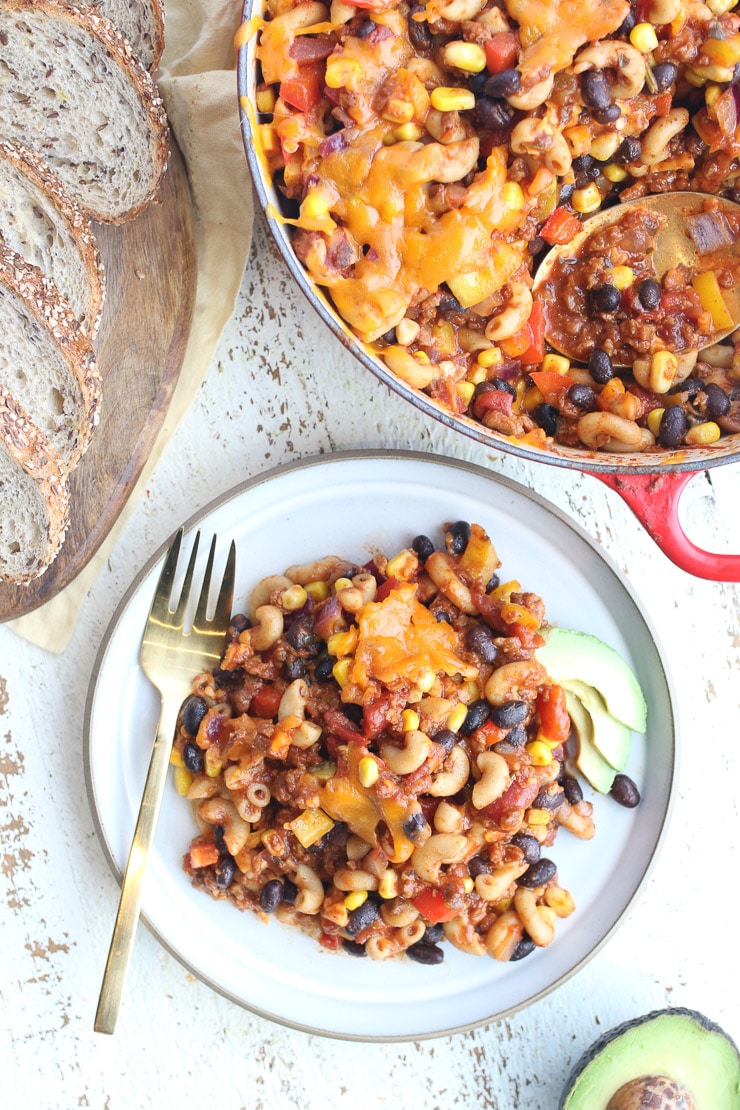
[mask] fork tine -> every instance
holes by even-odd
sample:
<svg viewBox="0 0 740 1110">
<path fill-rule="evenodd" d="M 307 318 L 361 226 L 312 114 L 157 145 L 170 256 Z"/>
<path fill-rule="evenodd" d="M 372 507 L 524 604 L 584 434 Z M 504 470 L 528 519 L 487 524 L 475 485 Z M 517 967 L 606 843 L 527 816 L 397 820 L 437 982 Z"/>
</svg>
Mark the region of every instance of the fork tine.
<svg viewBox="0 0 740 1110">
<path fill-rule="evenodd" d="M 200 535 L 200 530 L 196 533 L 181 591 L 180 598 L 176 608 L 173 613 L 171 623 L 175 626 L 181 628 L 184 624 L 185 616 L 190 596 L 192 582 L 198 551 Z"/>
<path fill-rule="evenodd" d="M 184 532 L 180 527 L 174 536 L 153 595 L 149 617 L 161 622 L 168 617 L 170 600 Z"/>
<path fill-rule="evenodd" d="M 213 618 L 214 622 L 220 627 L 227 626 L 230 620 L 233 602 L 235 575 L 236 549 L 233 539 L 230 547 Z"/>
<path fill-rule="evenodd" d="M 197 606 L 193 621 L 194 627 L 202 627 L 205 622 L 209 596 L 217 537 L 214 533 L 212 539 Z"/>
</svg>

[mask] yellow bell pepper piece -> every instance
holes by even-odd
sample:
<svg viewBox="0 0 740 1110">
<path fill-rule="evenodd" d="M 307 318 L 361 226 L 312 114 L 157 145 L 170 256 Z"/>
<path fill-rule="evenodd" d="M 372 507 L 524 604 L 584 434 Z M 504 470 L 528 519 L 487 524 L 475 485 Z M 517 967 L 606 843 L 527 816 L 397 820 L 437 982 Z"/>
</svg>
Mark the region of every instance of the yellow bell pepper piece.
<svg viewBox="0 0 740 1110">
<path fill-rule="evenodd" d="M 692 279 L 692 285 L 698 295 L 703 308 L 711 314 L 714 331 L 720 331 L 733 327 L 733 320 L 725 304 L 716 274 L 712 271 L 706 271 L 696 275 Z"/>
</svg>

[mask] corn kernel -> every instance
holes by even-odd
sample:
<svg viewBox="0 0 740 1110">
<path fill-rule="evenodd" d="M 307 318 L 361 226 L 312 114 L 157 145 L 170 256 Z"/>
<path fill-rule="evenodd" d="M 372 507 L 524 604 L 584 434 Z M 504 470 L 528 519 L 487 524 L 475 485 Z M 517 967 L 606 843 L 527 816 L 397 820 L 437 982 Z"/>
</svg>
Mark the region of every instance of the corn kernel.
<svg viewBox="0 0 740 1110">
<path fill-rule="evenodd" d="M 634 273 L 630 267 L 625 265 L 618 265 L 607 268 L 607 271 L 611 279 L 612 284 L 620 291 L 625 290 L 633 284 L 634 280 Z"/>
<path fill-rule="evenodd" d="M 222 768 L 222 761 L 216 758 L 210 759 L 211 749 L 206 752 L 204 763 L 204 768 L 205 772 L 208 777 L 215 778 L 220 775 Z"/>
<path fill-rule="evenodd" d="M 428 693 L 434 685 L 437 679 L 437 673 L 430 667 L 426 667 L 421 669 L 416 678 L 415 689 L 422 693 Z"/>
<path fill-rule="evenodd" d="M 378 889 L 378 893 L 380 897 L 387 900 L 396 897 L 398 892 L 397 875 L 394 870 L 389 868 L 384 871 L 380 877 Z"/>
<path fill-rule="evenodd" d="M 358 775 L 360 783 L 363 787 L 368 788 L 375 784 L 379 777 L 379 766 L 377 760 L 373 757 L 369 755 L 361 758 L 358 765 Z"/>
<path fill-rule="evenodd" d="M 395 332 L 397 342 L 403 346 L 408 346 L 418 337 L 420 330 L 420 326 L 417 322 L 407 318 L 403 318 L 396 326 Z"/>
<path fill-rule="evenodd" d="M 592 143 L 590 151 L 591 156 L 601 162 L 609 162 L 622 141 L 622 137 L 621 133 L 614 131 L 607 131 L 597 136 Z"/>
<path fill-rule="evenodd" d="M 684 76 L 688 83 L 695 87 L 703 87 L 707 82 L 707 78 L 700 73 L 698 73 L 693 67 L 686 65 L 684 72 Z"/>
<path fill-rule="evenodd" d="M 540 404 L 544 401 L 544 396 L 537 387 L 534 386 L 526 390 L 522 399 L 521 406 L 525 412 L 531 412 Z"/>
<path fill-rule="evenodd" d="M 650 53 L 656 49 L 658 45 L 658 39 L 653 25 L 649 23 L 643 22 L 635 25 L 629 33 L 629 40 L 633 47 L 641 53 L 646 54 Z"/>
<path fill-rule="evenodd" d="M 343 901 L 346 908 L 351 911 L 360 907 L 367 899 L 368 895 L 368 891 L 352 891 L 346 895 Z"/>
<path fill-rule="evenodd" d="M 469 875 L 463 879 L 463 888 L 466 894 L 472 893 L 475 888 L 474 881 Z"/>
<path fill-rule="evenodd" d="M 183 767 L 184 765 L 181 753 L 177 749 L 173 747 L 171 750 L 169 760 L 170 764 L 176 767 Z"/>
<path fill-rule="evenodd" d="M 266 114 L 272 113 L 274 109 L 276 100 L 274 91 L 271 87 L 264 89 L 258 90 L 255 95 L 255 103 L 258 112 Z"/>
<path fill-rule="evenodd" d="M 382 142 L 384 146 L 388 147 L 396 144 L 397 140 L 395 135 L 393 131 L 389 131 L 383 135 Z"/>
<path fill-rule="evenodd" d="M 183 766 L 175 766 L 174 771 L 174 781 L 175 789 L 178 795 L 183 796 L 187 795 L 193 781 L 193 777 L 190 771 Z"/>
<path fill-rule="evenodd" d="M 502 186 L 501 195 L 507 212 L 515 212 L 520 210 L 524 207 L 525 201 L 525 197 L 521 186 L 518 182 L 508 181 Z"/>
<path fill-rule="evenodd" d="M 655 408 L 650 411 L 647 416 L 647 425 L 652 434 L 656 436 L 659 434 L 660 425 L 665 409 L 663 408 Z"/>
<path fill-rule="evenodd" d="M 305 587 L 307 594 L 311 597 L 314 602 L 319 602 L 325 600 L 328 595 L 328 584 L 324 581 L 318 580 L 313 582 L 308 583 Z"/>
<path fill-rule="evenodd" d="M 413 356 L 416 361 L 421 365 L 430 365 L 431 361 L 429 355 L 425 352 L 420 350 L 416 352 L 415 351 Z"/>
<path fill-rule="evenodd" d="M 285 828 L 290 829 L 304 848 L 308 848 L 323 838 L 334 826 L 334 820 L 321 808 L 303 810 L 298 816 L 290 822 L 286 823 Z"/>
<path fill-rule="evenodd" d="M 339 577 L 334 583 L 334 588 L 335 594 L 345 589 L 352 587 L 353 584 L 351 579 L 346 577 Z"/>
<path fill-rule="evenodd" d="M 418 124 L 411 122 L 406 122 L 395 127 L 393 133 L 395 137 L 398 141 L 417 141 L 421 139 L 425 133 L 423 128 Z"/>
<path fill-rule="evenodd" d="M 571 203 L 574 210 L 582 214 L 586 214 L 594 212 L 601 207 L 602 200 L 600 191 L 595 183 L 591 182 L 588 186 L 574 190 L 571 196 Z"/>
<path fill-rule="evenodd" d="M 455 388 L 457 393 L 466 407 L 470 404 L 475 393 L 475 385 L 469 381 L 457 382 Z"/>
<path fill-rule="evenodd" d="M 533 808 L 528 811 L 527 816 L 527 821 L 530 826 L 541 826 L 549 824 L 551 817 L 550 812 L 546 810 L 537 808 Z"/>
<path fill-rule="evenodd" d="M 352 659 L 349 655 L 338 660 L 334 665 L 332 669 L 332 674 L 340 687 L 343 688 L 349 683 L 349 671 L 352 664 Z"/>
<path fill-rule="evenodd" d="M 721 90 L 719 86 L 715 84 L 710 84 L 706 86 L 704 95 L 706 108 L 711 109 L 720 95 Z"/>
<path fill-rule="evenodd" d="M 471 384 L 476 385 L 483 381 L 487 380 L 487 369 L 483 366 L 476 362 L 466 375 L 466 380 L 470 382 Z"/>
<path fill-rule="evenodd" d="M 565 356 L 549 353 L 545 355 L 542 364 L 542 370 L 548 372 L 553 372 L 559 374 L 566 374 L 570 367 L 570 360 Z"/>
<path fill-rule="evenodd" d="M 498 347 L 492 347 L 481 351 L 477 354 L 477 361 L 480 366 L 487 369 L 499 364 L 503 361 L 503 353 Z"/>
<path fill-rule="evenodd" d="M 338 659 L 341 659 L 352 654 L 356 648 L 359 637 L 359 633 L 356 625 L 353 625 L 349 630 L 332 634 L 327 641 L 327 647 L 328 653 Z"/>
<path fill-rule="evenodd" d="M 403 711 L 401 718 L 402 722 L 402 728 L 404 732 L 418 731 L 420 727 L 420 720 L 416 711 L 407 709 Z"/>
<path fill-rule="evenodd" d="M 534 766 L 548 766 L 552 761 L 552 753 L 548 745 L 539 740 L 534 740 L 526 745 L 526 749 Z"/>
<path fill-rule="evenodd" d="M 437 111 L 460 111 L 469 110 L 475 107 L 475 96 L 469 89 L 439 86 L 431 91 L 431 104 Z"/>
<path fill-rule="evenodd" d="M 560 742 L 551 740 L 539 729 L 535 740 L 544 744 L 551 750 L 553 750 L 559 746 Z"/>
<path fill-rule="evenodd" d="M 280 596 L 280 604 L 282 608 L 290 612 L 300 610 L 306 603 L 308 595 L 303 586 L 297 584 L 286 589 Z"/>
<path fill-rule="evenodd" d="M 672 352 L 662 350 L 654 353 L 651 358 L 648 379 L 649 388 L 654 392 L 660 394 L 665 394 L 672 385 L 677 371 L 678 363 L 676 357 Z"/>
<path fill-rule="evenodd" d="M 416 553 L 411 549 L 404 549 L 389 560 L 386 567 L 386 576 L 402 579 L 408 579 L 417 571 L 419 563 Z"/>
<path fill-rule="evenodd" d="M 684 438 L 684 442 L 694 445 L 709 445 L 718 441 L 721 435 L 721 431 L 718 425 L 712 421 L 706 421 L 689 429 Z"/>
<path fill-rule="evenodd" d="M 326 218 L 333 223 L 333 221 L 329 215 L 330 204 L 327 196 L 323 195 L 319 190 L 309 190 L 300 206 L 300 214 L 303 219 L 315 221 Z"/>
<path fill-rule="evenodd" d="M 328 59 L 326 68 L 325 81 L 326 86 L 333 89 L 351 86 L 353 82 L 364 79 L 360 63 L 352 58 L 334 55 Z"/>
<path fill-rule="evenodd" d="M 463 723 L 467 716 L 467 706 L 460 702 L 449 714 L 445 722 L 445 727 L 456 733 Z"/>
<path fill-rule="evenodd" d="M 448 43 L 443 50 L 443 59 L 446 67 L 459 69 L 469 73 L 481 73 L 486 67 L 486 56 L 484 48 L 477 43 L 462 41 L 454 41 Z"/>
<path fill-rule="evenodd" d="M 628 172 L 624 167 L 614 163 L 609 163 L 603 168 L 602 172 L 603 176 L 613 183 L 619 183 L 625 180 L 628 176 Z"/>
<path fill-rule="evenodd" d="M 545 889 L 544 899 L 546 903 L 555 913 L 560 918 L 568 917 L 575 910 L 575 904 L 570 892 L 558 886 L 552 886 Z"/>
</svg>

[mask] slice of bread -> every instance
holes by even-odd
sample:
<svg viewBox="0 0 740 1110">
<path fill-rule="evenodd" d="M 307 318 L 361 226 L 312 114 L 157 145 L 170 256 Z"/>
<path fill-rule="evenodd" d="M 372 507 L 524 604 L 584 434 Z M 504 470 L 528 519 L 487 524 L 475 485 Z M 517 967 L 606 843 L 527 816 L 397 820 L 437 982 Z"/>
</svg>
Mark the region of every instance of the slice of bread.
<svg viewBox="0 0 740 1110">
<path fill-rule="evenodd" d="M 80 331 L 73 314 L 53 283 L 39 269 L 0 243 L 0 383 L 21 405 L 47 438 L 63 465 L 69 469 L 77 462 L 86 448 L 97 420 L 100 397 L 100 378 L 95 362 L 90 338 Z"/>
<path fill-rule="evenodd" d="M 39 576 L 54 560 L 62 544 L 68 523 L 70 491 L 67 474 L 44 436 L 13 397 L 0 386 L 0 502 L 2 509 L 0 516 L 0 579 L 23 584 Z"/>
<path fill-rule="evenodd" d="M 0 230 L 7 245 L 39 268 L 55 282 L 61 294 L 67 301 L 84 331 L 94 335 L 99 321 L 104 297 L 104 278 L 102 262 L 89 221 L 69 195 L 60 179 L 42 158 L 25 148 L 15 144 L 0 142 Z"/>
<path fill-rule="evenodd" d="M 45 158 L 62 179 L 69 193 L 91 219 L 115 224 L 138 214 L 156 195 L 168 158 L 167 117 L 153 80 L 114 25 L 92 8 L 79 9 L 54 0 L 1 0 L 0 15 L 0 137 L 30 147 Z"/>
<path fill-rule="evenodd" d="M 164 10 L 162 0 L 72 0 L 78 6 L 93 6 L 117 27 L 129 43 L 134 53 L 140 58 L 146 69 L 151 70 L 155 69 L 159 63 L 164 47 Z"/>
</svg>

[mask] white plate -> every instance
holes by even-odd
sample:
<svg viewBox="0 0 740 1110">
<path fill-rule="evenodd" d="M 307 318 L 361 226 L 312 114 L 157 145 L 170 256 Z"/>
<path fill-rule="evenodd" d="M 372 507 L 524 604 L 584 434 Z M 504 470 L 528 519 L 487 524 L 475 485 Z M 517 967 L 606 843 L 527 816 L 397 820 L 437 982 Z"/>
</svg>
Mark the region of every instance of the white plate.
<svg viewBox="0 0 740 1110">
<path fill-rule="evenodd" d="M 167 788 L 143 892 L 143 918 L 161 942 L 197 976 L 239 1004 L 279 1022 L 316 1033 L 363 1040 L 401 1040 L 443 1035 L 503 1017 L 544 995 L 584 965 L 615 928 L 642 886 L 663 834 L 670 804 L 675 762 L 674 718 L 670 688 L 660 649 L 644 613 L 616 571 L 586 534 L 528 490 L 479 468 L 426 455 L 380 451 L 343 454 L 308 460 L 265 474 L 233 490 L 193 517 L 186 527 L 218 532 L 222 560 L 232 537 L 238 545 L 236 610 L 243 609 L 250 589 L 262 576 L 331 553 L 364 563 L 377 548 L 390 554 L 409 544 L 414 535 L 425 532 L 439 541 L 442 522 L 460 519 L 479 522 L 488 531 L 502 560 L 502 574 L 544 597 L 549 621 L 598 635 L 628 659 L 640 679 L 649 707 L 648 736 L 634 738 L 628 772 L 639 785 L 644 799 L 638 808 L 626 811 L 609 798 L 585 792 L 595 802 L 596 839 L 584 843 L 562 830 L 549 855 L 557 862 L 561 882 L 575 896 L 576 913 L 558 924 L 554 944 L 510 965 L 468 956 L 445 944 L 445 963 L 430 968 L 405 960 L 378 962 L 325 951 L 312 939 L 272 919 L 268 924 L 193 890 L 180 865 L 195 830 L 188 804 Z M 120 604 L 101 646 L 90 683 L 85 719 L 85 762 L 91 808 L 107 858 L 119 879 L 131 839 L 158 714 L 158 699 L 138 666 L 138 646 L 164 555 L 164 547 L 143 569 Z"/>
</svg>

